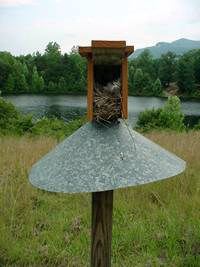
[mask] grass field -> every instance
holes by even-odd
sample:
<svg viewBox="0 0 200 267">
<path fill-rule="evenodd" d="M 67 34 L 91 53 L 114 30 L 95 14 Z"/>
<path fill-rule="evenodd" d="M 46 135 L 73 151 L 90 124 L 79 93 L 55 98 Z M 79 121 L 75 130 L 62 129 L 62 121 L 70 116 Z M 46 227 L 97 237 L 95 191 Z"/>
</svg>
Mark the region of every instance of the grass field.
<svg viewBox="0 0 200 267">
<path fill-rule="evenodd" d="M 90 250 L 90 240 L 91 198 L 90 194 L 68 195 L 44 192 L 33 188 L 28 181 L 27 174 L 32 164 L 48 151 L 55 146 L 57 140 L 47 137 L 0 137 L 0 266 L 55 266 L 84 267 L 89 266 Z M 183 133 L 152 132 L 147 136 L 187 161 L 187 170 L 181 175 L 164 181 L 142 186 L 115 191 L 114 198 L 113 244 L 112 257 L 113 267 L 148 267 L 159 266 L 176 267 L 180 266 L 187 267 L 200 267 L 200 138 L 200 131 L 195 132 Z"/>
</svg>

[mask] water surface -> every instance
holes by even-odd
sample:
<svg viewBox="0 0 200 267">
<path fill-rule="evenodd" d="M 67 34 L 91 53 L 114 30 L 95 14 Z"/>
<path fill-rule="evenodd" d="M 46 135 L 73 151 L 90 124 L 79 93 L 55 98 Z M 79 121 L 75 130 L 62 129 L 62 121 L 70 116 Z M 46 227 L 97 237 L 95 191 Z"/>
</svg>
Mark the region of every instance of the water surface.
<svg viewBox="0 0 200 267">
<path fill-rule="evenodd" d="M 21 111 L 26 114 L 31 112 L 35 118 L 40 118 L 44 116 L 51 117 L 53 116 L 64 119 L 66 121 L 68 121 L 85 114 L 86 112 L 86 96 L 54 95 L 11 95 L 7 96 L 4 96 L 4 98 L 10 101 Z M 129 116 L 129 120 L 131 124 L 135 124 L 137 120 L 139 113 L 147 109 L 155 108 L 159 108 L 163 106 L 166 100 L 167 99 L 155 97 L 137 97 L 129 96 L 128 101 Z M 200 117 L 200 102 L 196 101 L 181 101 L 181 107 L 183 112 L 186 116 L 187 123 L 192 124 L 196 123 Z"/>
</svg>

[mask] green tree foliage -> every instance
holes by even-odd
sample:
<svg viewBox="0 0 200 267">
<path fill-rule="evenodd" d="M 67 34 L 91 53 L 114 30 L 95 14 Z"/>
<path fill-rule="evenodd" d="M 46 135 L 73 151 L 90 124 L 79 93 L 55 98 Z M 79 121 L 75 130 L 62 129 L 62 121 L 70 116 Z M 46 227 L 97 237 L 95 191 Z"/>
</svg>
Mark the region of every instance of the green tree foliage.
<svg viewBox="0 0 200 267">
<path fill-rule="evenodd" d="M 159 61 L 159 67 L 158 74 L 161 82 L 164 87 L 165 87 L 169 86 L 170 82 L 174 81 L 174 76 L 176 68 L 176 56 L 174 53 L 170 52 L 167 53 L 162 55 Z"/>
<path fill-rule="evenodd" d="M 177 83 L 181 91 L 186 93 L 189 95 L 193 93 L 194 87 L 194 71 L 192 62 L 191 58 L 187 55 L 184 55 L 179 59 L 177 67 Z"/>
<path fill-rule="evenodd" d="M 181 104 L 180 99 L 176 96 L 172 96 L 168 98 L 168 100 L 164 106 L 161 110 L 159 118 L 160 124 L 162 128 L 167 128 L 180 131 L 184 129 L 184 125 L 183 120 L 184 120 L 184 116 L 181 110 Z"/>
<path fill-rule="evenodd" d="M 144 73 L 143 76 L 143 90 L 141 94 L 141 95 L 150 96 L 154 95 L 153 92 L 153 85 L 151 77 L 149 73 Z"/>
<path fill-rule="evenodd" d="M 8 78 L 6 80 L 5 85 L 4 89 L 5 87 L 5 92 L 10 93 L 12 93 L 14 91 L 15 85 L 15 81 L 13 76 L 11 72 L 8 76 Z"/>
<path fill-rule="evenodd" d="M 199 84 L 200 84 L 200 49 L 196 51 L 195 50 L 194 57 L 194 72 L 195 82 Z"/>
<path fill-rule="evenodd" d="M 5 85 L 9 76 L 9 75 L 12 71 L 12 67 L 15 61 L 15 59 L 10 53 L 6 52 L 0 52 L 0 91 L 1 89 L 2 93 L 5 93 Z"/>
<path fill-rule="evenodd" d="M 11 69 L 10 65 L 0 59 L 0 88 L 4 93 L 5 88 L 4 87 L 7 80 L 10 74 L 11 70 Z"/>
<path fill-rule="evenodd" d="M 143 69 L 141 70 L 145 73 L 148 73 L 151 77 L 153 79 L 157 78 L 156 77 L 156 73 L 154 65 L 154 61 L 152 56 L 148 49 L 145 50 L 140 54 L 136 60 L 137 67 Z"/>
<path fill-rule="evenodd" d="M 160 80 L 158 77 L 153 84 L 153 89 L 152 89 L 154 97 L 155 96 L 161 96 L 162 94 L 162 90 L 163 92 L 162 87 L 162 85 Z"/>
<path fill-rule="evenodd" d="M 184 116 L 181 110 L 180 101 L 178 97 L 174 96 L 173 97 L 169 97 L 163 108 L 157 109 L 146 110 L 146 111 L 140 113 L 139 116 L 137 123 L 137 128 L 142 129 L 140 130 L 146 131 L 154 129 L 169 129 L 177 131 L 181 131 L 185 129 L 184 120 Z"/>
<path fill-rule="evenodd" d="M 0 96 L 0 134 L 6 134 L 10 133 L 13 134 L 22 134 L 27 131 L 33 126 L 32 117 L 30 116 L 25 116 L 19 113 L 14 106 L 14 105 L 6 101 L 2 98 Z"/>
<path fill-rule="evenodd" d="M 143 73 L 142 69 L 138 68 L 137 68 L 135 72 L 134 71 L 133 67 L 131 67 L 132 69 L 129 74 L 129 85 L 131 89 L 131 93 L 134 95 L 142 95 L 149 96 L 153 95 L 153 87 L 152 80 L 149 74 L 150 73 Z"/>
<path fill-rule="evenodd" d="M 130 64 L 129 63 L 129 67 L 128 71 L 129 70 L 128 74 L 128 78 L 129 92 L 130 94 L 134 94 L 134 75 L 135 71 L 134 67 Z"/>
<path fill-rule="evenodd" d="M 7 52 L 0 52 L 0 90 L 3 94 L 14 93 L 18 94 L 23 93 L 53 93 L 86 94 L 87 60 L 79 55 L 77 47 L 73 47 L 70 53 L 61 54 L 60 46 L 55 42 L 49 42 L 43 54 L 37 52 L 33 54 L 15 57 Z M 133 95 L 152 96 L 159 96 L 163 94 L 163 87 L 167 87 L 172 82 L 177 84 L 183 95 L 188 95 L 196 97 L 200 97 L 200 50 L 193 50 L 178 58 L 173 53 L 169 52 L 158 59 L 154 59 L 147 49 L 136 58 L 128 61 L 129 69 L 129 93 Z M 161 88 L 157 79 L 158 77 L 162 84 Z"/>
<path fill-rule="evenodd" d="M 54 82 L 50 81 L 48 85 L 48 92 L 55 92 L 57 87 L 57 86 Z"/>
<path fill-rule="evenodd" d="M 141 93 L 143 89 L 144 81 L 144 77 L 142 69 L 138 68 L 139 69 L 136 69 L 133 80 L 133 91 L 137 94 L 141 94 Z"/>
<path fill-rule="evenodd" d="M 32 55 L 30 55 L 15 57 L 6 52 L 0 52 L 0 89 L 3 94 L 10 93 L 75 93 L 86 93 L 86 86 L 87 68 L 86 59 L 82 58 L 77 52 L 77 48 L 73 48 L 70 54 L 65 53 L 63 56 L 61 53 L 60 46 L 55 42 L 50 42 L 47 46 L 44 54 L 37 52 Z"/>
<path fill-rule="evenodd" d="M 44 81 L 42 77 L 40 76 L 39 75 L 37 69 L 37 68 L 35 65 L 33 68 L 32 78 L 31 87 L 33 92 L 35 93 L 42 92 L 44 87 Z"/>
</svg>

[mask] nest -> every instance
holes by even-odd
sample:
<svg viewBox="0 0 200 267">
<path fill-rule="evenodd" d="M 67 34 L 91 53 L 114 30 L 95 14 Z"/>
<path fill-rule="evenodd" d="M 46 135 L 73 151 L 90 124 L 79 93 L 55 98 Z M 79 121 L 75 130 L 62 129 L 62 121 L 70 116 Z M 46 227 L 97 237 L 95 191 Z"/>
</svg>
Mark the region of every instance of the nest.
<svg viewBox="0 0 200 267">
<path fill-rule="evenodd" d="M 94 120 L 97 122 L 114 122 L 118 120 L 121 116 L 121 86 L 119 81 L 115 81 L 111 83 L 109 83 L 105 86 L 102 86 L 98 84 L 95 85 L 94 92 L 94 111 L 93 116 L 94 114 Z"/>
</svg>

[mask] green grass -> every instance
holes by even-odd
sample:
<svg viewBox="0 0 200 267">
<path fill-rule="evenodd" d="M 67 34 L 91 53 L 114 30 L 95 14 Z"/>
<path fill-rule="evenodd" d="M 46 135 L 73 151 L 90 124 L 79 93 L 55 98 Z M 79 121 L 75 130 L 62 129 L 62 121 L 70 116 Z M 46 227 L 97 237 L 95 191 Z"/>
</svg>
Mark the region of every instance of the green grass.
<svg viewBox="0 0 200 267">
<path fill-rule="evenodd" d="M 10 137 L 2 136 L 0 140 L 0 260 L 0 266 L 55 266 L 84 267 L 89 266 L 90 252 L 90 244 L 91 198 L 90 194 L 65 194 L 49 193 L 32 187 L 28 180 L 28 172 L 34 162 L 55 146 L 57 142 L 54 138 L 45 136 L 33 137 L 28 136 L 18 137 Z M 199 193 L 200 177 L 200 131 L 192 131 L 188 133 L 154 132 L 147 134 L 148 137 L 185 159 L 187 163 L 187 170 L 181 175 L 161 182 L 115 191 L 114 200 L 112 267 L 155 267 L 159 266 L 174 267 L 200 267 L 200 197 Z"/>
</svg>

